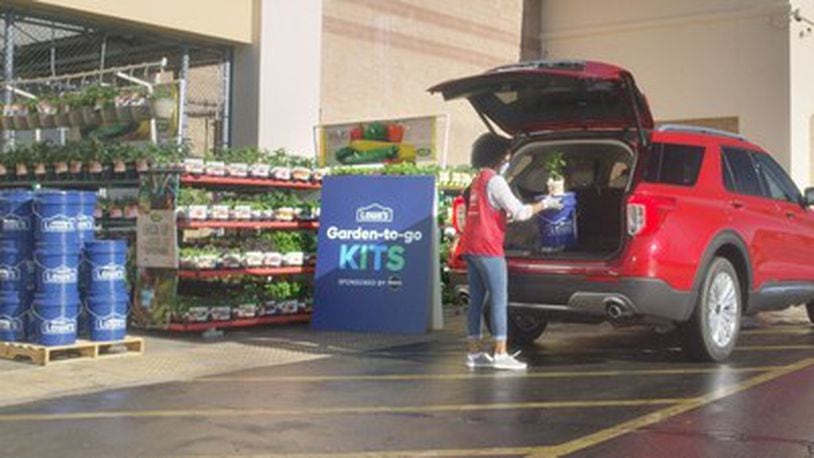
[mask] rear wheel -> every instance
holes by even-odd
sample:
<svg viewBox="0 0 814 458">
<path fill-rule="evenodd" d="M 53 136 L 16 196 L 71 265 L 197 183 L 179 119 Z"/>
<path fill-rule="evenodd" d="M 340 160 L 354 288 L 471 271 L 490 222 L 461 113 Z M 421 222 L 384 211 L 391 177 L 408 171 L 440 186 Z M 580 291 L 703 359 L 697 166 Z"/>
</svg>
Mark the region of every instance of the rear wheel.
<svg viewBox="0 0 814 458">
<path fill-rule="evenodd" d="M 720 362 L 726 359 L 734 349 L 739 333 L 742 302 L 740 286 L 737 273 L 732 265 L 727 259 L 718 257 L 713 260 L 709 267 L 700 291 L 697 304 L 690 320 L 685 325 L 685 347 L 691 357 L 696 360 L 705 361 Z"/>
<path fill-rule="evenodd" d="M 542 335 L 547 326 L 548 322 L 544 315 L 538 312 L 520 311 L 509 308 L 507 317 L 508 337 L 507 342 L 510 347 L 523 346 L 531 344 Z M 484 307 L 484 320 L 488 329 L 492 334 L 491 312 L 490 307 Z"/>
</svg>

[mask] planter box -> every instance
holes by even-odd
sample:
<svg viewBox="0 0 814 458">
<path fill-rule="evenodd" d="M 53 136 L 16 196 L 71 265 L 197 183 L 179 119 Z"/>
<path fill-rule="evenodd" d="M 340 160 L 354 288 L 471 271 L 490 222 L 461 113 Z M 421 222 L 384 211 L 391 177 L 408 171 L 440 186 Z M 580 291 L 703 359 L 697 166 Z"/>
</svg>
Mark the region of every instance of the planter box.
<svg viewBox="0 0 814 458">
<path fill-rule="evenodd" d="M 95 109 L 91 107 L 81 107 L 81 115 L 84 125 L 91 126 L 97 125 L 101 123 L 101 117 L 99 113 Z"/>
<path fill-rule="evenodd" d="M 205 161 L 205 173 L 208 175 L 217 176 L 221 176 L 221 177 L 226 175 L 226 167 L 224 162 L 218 161 Z"/>
<path fill-rule="evenodd" d="M 204 205 L 191 205 L 187 207 L 187 215 L 190 220 L 207 220 L 209 212 L 208 211 L 208 206 Z"/>
<path fill-rule="evenodd" d="M 270 172 L 271 177 L 278 180 L 287 181 L 291 180 L 291 169 L 287 167 L 273 167 Z"/>
<path fill-rule="evenodd" d="M 278 309 L 281 314 L 294 314 L 298 312 L 299 306 L 299 302 L 293 299 L 289 299 L 278 303 L 277 306 Z"/>
<path fill-rule="evenodd" d="M 223 256 L 221 261 L 225 268 L 230 268 L 235 269 L 245 267 L 245 255 L 238 253 L 230 253 Z"/>
<path fill-rule="evenodd" d="M 104 107 L 99 110 L 101 117 L 102 123 L 109 125 L 115 124 L 119 123 L 119 120 L 117 110 L 115 106 L 107 106 L 109 107 Z"/>
<path fill-rule="evenodd" d="M 253 212 L 251 206 L 247 205 L 239 205 L 235 206 L 231 213 L 232 219 L 237 220 L 251 220 Z"/>
<path fill-rule="evenodd" d="M 291 207 L 282 207 L 275 210 L 275 219 L 279 221 L 287 222 L 294 221 L 296 214 L 296 210 Z"/>
<path fill-rule="evenodd" d="M 227 205 L 214 205 L 210 207 L 209 217 L 214 220 L 229 220 L 230 216 L 230 207 Z"/>
<path fill-rule="evenodd" d="M 287 253 L 283 255 L 283 266 L 303 266 L 305 261 L 305 256 L 303 252 L 290 252 L 292 253 Z"/>
<path fill-rule="evenodd" d="M 57 127 L 57 123 L 56 116 L 51 114 L 43 114 L 41 113 L 37 115 L 38 117 L 40 127 L 48 129 Z"/>
<path fill-rule="evenodd" d="M 269 267 L 279 267 L 282 265 L 283 257 L 281 253 L 277 252 L 265 252 L 264 255 L 265 255 L 264 264 Z"/>
<path fill-rule="evenodd" d="M 213 255 L 202 255 L 195 258 L 195 264 L 196 268 L 201 269 L 213 269 L 217 268 L 220 260 L 220 255 L 211 254 Z"/>
<path fill-rule="evenodd" d="M 260 267 L 265 265 L 265 253 L 258 251 L 251 251 L 245 253 L 245 263 L 247 267 Z"/>
<path fill-rule="evenodd" d="M 252 164 L 249 168 L 249 175 L 253 177 L 262 178 L 268 178 L 270 170 L 269 164 Z"/>
<path fill-rule="evenodd" d="M 210 308 L 210 314 L 213 321 L 227 321 L 231 319 L 232 315 L 230 306 L 217 306 Z"/>
<path fill-rule="evenodd" d="M 259 307 L 255 304 L 242 304 L 233 309 L 233 316 L 236 318 L 253 318 L 258 315 Z"/>
<path fill-rule="evenodd" d="M 183 164 L 184 172 L 190 174 L 194 174 L 199 175 L 204 174 L 205 170 L 205 164 L 203 159 L 193 158 L 188 158 L 183 160 Z"/>
<path fill-rule="evenodd" d="M 190 307 L 184 315 L 184 319 L 188 322 L 205 322 L 209 320 L 210 310 L 208 307 Z"/>
<path fill-rule="evenodd" d="M 306 182 L 311 180 L 311 170 L 303 167 L 296 167 L 291 170 L 291 177 L 293 180 Z"/>
<path fill-rule="evenodd" d="M 227 172 L 229 176 L 242 177 L 248 177 L 248 164 L 242 163 L 231 163 L 226 166 Z"/>
</svg>

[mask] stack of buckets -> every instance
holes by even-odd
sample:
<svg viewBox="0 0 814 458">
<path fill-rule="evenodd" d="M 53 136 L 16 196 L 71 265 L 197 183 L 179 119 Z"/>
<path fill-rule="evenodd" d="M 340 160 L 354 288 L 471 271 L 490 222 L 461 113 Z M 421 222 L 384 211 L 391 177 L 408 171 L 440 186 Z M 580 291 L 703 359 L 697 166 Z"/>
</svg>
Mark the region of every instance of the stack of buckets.
<svg viewBox="0 0 814 458">
<path fill-rule="evenodd" d="M 125 241 L 95 241 L 93 231 L 93 213 L 97 198 L 93 192 L 42 190 L 37 192 L 18 191 L 4 193 L 0 199 L 0 211 L 4 213 L 0 262 L 4 263 L 26 258 L 33 261 L 33 272 L 29 265 L 27 275 L 35 280 L 26 287 L 24 281 L 0 281 L 0 317 L 27 318 L 28 324 L 23 331 L 0 333 L 0 340 L 22 340 L 26 333 L 29 341 L 48 346 L 73 344 L 77 337 L 80 312 L 84 310 L 90 339 L 97 341 L 121 340 L 126 334 L 126 320 L 129 298 L 125 275 L 127 246 Z M 11 229 L 25 224 L 14 225 L 7 222 L 18 217 L 24 219 L 26 210 L 33 232 L 33 237 L 15 236 Z M 17 203 L 26 199 L 21 196 L 28 196 L 27 206 Z M 23 265 L 32 263 L 23 261 Z"/>
<path fill-rule="evenodd" d="M 23 341 L 25 336 L 26 319 L 30 308 L 33 292 L 33 270 L 32 255 L 33 251 L 32 206 L 33 192 L 21 190 L 12 190 L 0 194 L 0 215 L 2 223 L 2 231 L 0 231 L 0 341 Z"/>
</svg>

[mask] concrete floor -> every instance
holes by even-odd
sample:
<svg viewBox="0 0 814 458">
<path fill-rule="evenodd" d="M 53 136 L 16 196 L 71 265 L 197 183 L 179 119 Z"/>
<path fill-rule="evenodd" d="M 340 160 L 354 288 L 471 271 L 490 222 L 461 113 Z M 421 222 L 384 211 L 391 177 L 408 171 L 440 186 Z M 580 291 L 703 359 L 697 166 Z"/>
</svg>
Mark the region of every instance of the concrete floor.
<svg viewBox="0 0 814 458">
<path fill-rule="evenodd" d="M 111 390 L 0 408 L 0 456 L 26 457 L 294 455 L 395 456 L 643 456 L 812 456 L 814 452 L 814 422 L 810 421 L 814 397 L 814 329 L 798 315 L 752 321 L 744 331 L 732 359 L 725 365 L 687 363 L 673 336 L 660 336 L 644 330 L 615 330 L 607 326 L 553 325 L 536 345 L 521 354 L 532 366 L 526 374 L 466 370 L 463 366 L 461 317 L 453 317 L 446 332 L 433 334 L 430 340 L 387 348 L 334 354 L 330 357 L 270 367 L 260 367 L 160 384 Z"/>
</svg>

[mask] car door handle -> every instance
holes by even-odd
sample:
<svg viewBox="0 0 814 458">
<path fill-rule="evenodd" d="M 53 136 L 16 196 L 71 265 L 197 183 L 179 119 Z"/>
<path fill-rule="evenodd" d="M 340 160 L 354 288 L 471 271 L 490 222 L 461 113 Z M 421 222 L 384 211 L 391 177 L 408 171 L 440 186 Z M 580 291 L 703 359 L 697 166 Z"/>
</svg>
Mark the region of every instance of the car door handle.
<svg viewBox="0 0 814 458">
<path fill-rule="evenodd" d="M 734 208 L 737 209 L 741 209 L 745 206 L 743 202 L 735 200 L 736 201 L 730 201 L 730 205 Z"/>
</svg>

